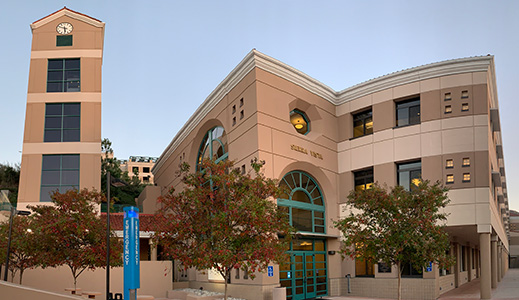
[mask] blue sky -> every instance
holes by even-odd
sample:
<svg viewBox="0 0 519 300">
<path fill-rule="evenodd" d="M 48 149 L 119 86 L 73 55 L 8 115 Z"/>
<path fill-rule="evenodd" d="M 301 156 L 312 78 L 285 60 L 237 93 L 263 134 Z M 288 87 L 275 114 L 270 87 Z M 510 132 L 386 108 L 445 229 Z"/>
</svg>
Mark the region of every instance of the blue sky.
<svg viewBox="0 0 519 300">
<path fill-rule="evenodd" d="M 89 15 L 106 23 L 103 68 L 103 101 L 102 136 L 112 140 L 116 158 L 127 158 L 131 155 L 159 156 L 185 122 L 209 94 L 242 59 L 253 48 L 284 62 L 335 89 L 340 90 L 381 75 L 429 63 L 455 58 L 493 54 L 495 59 L 509 198 L 512 209 L 519 210 L 519 200 L 515 199 L 519 189 L 519 141 L 515 126 L 515 111 L 519 111 L 519 1 L 266 1 L 96 1 L 17 0 L 0 3 L 0 27 L 3 33 L 0 48 L 0 87 L 1 91 L 0 104 L 0 162 L 18 163 L 21 158 L 31 40 L 31 23 L 66 6 L 71 9 Z"/>
</svg>

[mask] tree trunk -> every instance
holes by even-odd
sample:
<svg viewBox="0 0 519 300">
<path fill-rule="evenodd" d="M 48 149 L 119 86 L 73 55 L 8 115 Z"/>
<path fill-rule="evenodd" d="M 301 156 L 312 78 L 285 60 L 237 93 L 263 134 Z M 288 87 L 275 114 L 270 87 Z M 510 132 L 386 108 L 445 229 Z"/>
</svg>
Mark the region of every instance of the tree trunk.
<svg viewBox="0 0 519 300">
<path fill-rule="evenodd" d="M 228 281 L 230 277 L 230 272 L 227 272 L 224 281 L 225 279 L 225 287 L 224 296 L 224 300 L 227 300 L 227 295 Z"/>
<path fill-rule="evenodd" d="M 397 299 L 400 300 L 401 300 L 401 267 L 400 262 L 397 263 L 398 271 L 398 294 Z"/>
<path fill-rule="evenodd" d="M 20 277 L 19 281 L 20 285 L 22 284 L 22 280 L 24 269 L 20 269 Z"/>
</svg>

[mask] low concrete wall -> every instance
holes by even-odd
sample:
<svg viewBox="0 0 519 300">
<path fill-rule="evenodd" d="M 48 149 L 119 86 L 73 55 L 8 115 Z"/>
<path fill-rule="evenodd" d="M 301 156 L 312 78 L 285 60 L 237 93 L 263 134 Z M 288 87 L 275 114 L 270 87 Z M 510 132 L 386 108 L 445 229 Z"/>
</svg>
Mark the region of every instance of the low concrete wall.
<svg viewBox="0 0 519 300">
<path fill-rule="evenodd" d="M 137 291 L 137 295 L 151 295 L 157 298 L 165 298 L 167 291 L 172 289 L 172 265 L 171 261 L 141 261 L 140 274 L 140 283 L 141 288 Z M 53 268 L 26 270 L 24 273 L 22 285 L 61 294 L 65 294 L 64 289 L 73 287 L 73 280 L 71 272 L 68 267 L 63 266 L 58 268 Z M 106 299 L 106 269 L 96 269 L 95 271 L 85 270 L 79 277 L 77 283 L 77 287 L 85 291 L 92 291 L 101 292 L 100 299 Z M 110 269 L 110 289 L 112 293 L 123 293 L 123 268 L 119 267 Z M 20 282 L 17 276 L 14 282 Z M 4 298 L 7 299 L 19 299 L 17 298 Z M 41 299 L 36 297 L 31 299 Z"/>
<path fill-rule="evenodd" d="M 348 295 L 347 286 L 347 279 L 343 278 L 330 280 L 330 287 L 340 288 L 340 295 L 345 296 L 357 296 L 377 298 L 391 298 L 396 299 L 398 290 L 398 278 L 362 278 L 356 277 L 350 279 L 351 293 Z M 407 278 L 402 278 L 402 299 L 432 299 L 430 300 L 436 299 L 436 289 L 435 291 L 436 279 Z"/>
<path fill-rule="evenodd" d="M 239 284 L 228 284 L 228 297 L 240 298 L 250 300 L 272 300 L 273 289 L 276 287 L 279 287 L 279 284 L 271 285 L 261 285 Z M 194 281 L 189 282 L 190 288 L 197 289 L 201 287 L 205 290 L 216 292 L 224 293 L 225 287 L 224 283 L 204 282 Z"/>
<path fill-rule="evenodd" d="M 32 300 L 36 299 L 41 300 L 76 300 L 81 299 L 76 296 L 72 296 L 40 290 L 8 282 L 0 281 L 0 291 L 1 299 Z"/>
</svg>

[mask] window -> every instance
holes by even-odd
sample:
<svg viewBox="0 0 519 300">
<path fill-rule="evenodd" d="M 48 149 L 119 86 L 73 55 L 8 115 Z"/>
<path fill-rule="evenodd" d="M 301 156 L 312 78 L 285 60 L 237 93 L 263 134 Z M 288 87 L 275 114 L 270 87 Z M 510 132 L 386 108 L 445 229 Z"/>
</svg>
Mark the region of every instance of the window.
<svg viewBox="0 0 519 300">
<path fill-rule="evenodd" d="M 80 103 L 47 103 L 45 109 L 44 142 L 76 142 L 80 141 Z"/>
<path fill-rule="evenodd" d="M 78 58 L 76 59 L 49 59 L 48 62 L 47 90 L 47 92 L 80 92 L 80 59 Z"/>
<path fill-rule="evenodd" d="M 138 174 L 139 172 L 139 167 L 132 167 L 132 171 L 134 174 Z"/>
<path fill-rule="evenodd" d="M 445 101 L 448 101 L 452 99 L 451 93 L 449 92 L 450 93 L 445 93 L 444 98 Z"/>
<path fill-rule="evenodd" d="M 421 182 L 421 163 L 419 160 L 418 162 L 414 162 L 398 164 L 397 168 L 398 176 L 398 184 L 404 187 L 408 191 L 418 186 Z"/>
<path fill-rule="evenodd" d="M 203 161 L 207 159 L 211 159 L 217 162 L 222 160 L 227 159 L 228 155 L 227 149 L 228 147 L 227 142 L 227 138 L 226 133 L 223 127 L 214 127 L 207 132 L 204 137 L 201 143 L 198 154 L 197 161 L 197 169 Z"/>
<path fill-rule="evenodd" d="M 420 98 L 416 98 L 407 101 L 399 102 L 396 105 L 397 127 L 409 125 L 420 124 Z"/>
<path fill-rule="evenodd" d="M 290 121 L 298 133 L 305 135 L 310 131 L 310 122 L 305 113 L 296 109 L 297 110 L 293 110 L 290 114 Z"/>
<path fill-rule="evenodd" d="M 451 274 L 451 270 L 450 267 L 445 267 L 447 268 L 439 268 L 439 275 L 441 276 L 445 276 Z M 448 256 L 450 255 L 450 251 L 448 249 L 446 252 L 447 257 Z"/>
<path fill-rule="evenodd" d="M 466 91 L 462 91 L 461 96 L 462 99 L 470 97 L 468 95 L 468 90 L 464 90 Z"/>
<path fill-rule="evenodd" d="M 236 111 L 236 105 L 233 105 L 232 108 L 232 113 L 233 115 Z"/>
<path fill-rule="evenodd" d="M 244 112 L 242 109 L 240 112 L 240 120 L 244 118 Z"/>
<path fill-rule="evenodd" d="M 370 134 L 374 133 L 373 132 L 373 125 L 372 110 L 367 111 L 363 112 L 353 115 L 354 138 Z"/>
<path fill-rule="evenodd" d="M 446 168 L 452 168 L 454 167 L 453 160 L 454 159 L 447 159 L 446 162 Z"/>
<path fill-rule="evenodd" d="M 401 273 L 402 277 L 416 277 L 421 278 L 423 274 L 423 272 L 422 268 L 416 268 L 410 263 L 406 262 L 402 262 L 401 265 Z"/>
<path fill-rule="evenodd" d="M 72 155 L 42 155 L 42 174 L 41 179 L 40 202 L 51 202 L 50 194 L 56 190 L 62 193 L 72 189 L 79 189 L 79 154 L 74 154 Z"/>
<path fill-rule="evenodd" d="M 56 38 L 56 45 L 57 47 L 66 46 L 72 46 L 72 44 L 73 40 L 72 35 L 58 35 Z"/>
<path fill-rule="evenodd" d="M 289 219 L 291 225 L 299 231 L 304 232 L 325 233 L 325 210 L 323 196 L 320 188 L 316 181 L 309 175 L 301 171 L 293 171 L 286 174 L 280 182 L 280 187 L 285 188 L 285 193 L 278 200 L 278 204 L 280 208 L 285 210 Z"/>
<path fill-rule="evenodd" d="M 470 165 L 470 158 L 463 158 L 463 162 L 462 166 L 465 167 L 471 166 Z"/>
<path fill-rule="evenodd" d="M 233 117 L 232 122 L 233 127 L 236 123 L 236 117 Z"/>
<path fill-rule="evenodd" d="M 355 276 L 358 277 L 374 277 L 374 264 L 372 260 L 368 260 L 357 257 L 355 260 Z"/>
<path fill-rule="evenodd" d="M 461 254 L 460 267 L 460 271 L 462 272 L 467 271 L 467 263 L 466 252 L 466 248 L 465 246 L 461 246 Z"/>
<path fill-rule="evenodd" d="M 354 172 L 354 174 L 355 190 L 358 191 L 372 188 L 374 180 L 373 171 L 372 167 L 371 169 Z"/>
<path fill-rule="evenodd" d="M 445 108 L 444 113 L 447 114 L 452 112 L 452 108 L 451 105 L 449 105 L 445 106 Z"/>
<path fill-rule="evenodd" d="M 454 175 L 452 174 L 448 174 L 446 179 L 446 183 L 450 184 L 454 183 Z"/>
<path fill-rule="evenodd" d="M 243 165 L 241 167 L 241 173 L 243 176 L 246 172 L 246 167 L 247 166 Z"/>
<path fill-rule="evenodd" d="M 468 111 L 469 109 L 469 104 L 467 103 L 463 103 L 462 105 L 462 109 L 460 110 L 464 111 Z"/>
<path fill-rule="evenodd" d="M 150 167 L 143 167 L 143 173 L 150 173 Z"/>
<path fill-rule="evenodd" d="M 244 104 L 244 98 L 241 98 L 240 101 L 240 106 L 241 108 Z"/>
<path fill-rule="evenodd" d="M 150 179 L 150 177 L 149 176 L 145 176 L 144 178 L 143 176 L 143 182 L 148 183 L 149 183 Z"/>
<path fill-rule="evenodd" d="M 463 176 L 463 182 L 470 182 L 471 178 L 470 180 L 470 173 L 464 173 Z"/>
<path fill-rule="evenodd" d="M 378 273 L 391 273 L 391 266 L 383 262 L 379 262 L 378 265 Z"/>
</svg>

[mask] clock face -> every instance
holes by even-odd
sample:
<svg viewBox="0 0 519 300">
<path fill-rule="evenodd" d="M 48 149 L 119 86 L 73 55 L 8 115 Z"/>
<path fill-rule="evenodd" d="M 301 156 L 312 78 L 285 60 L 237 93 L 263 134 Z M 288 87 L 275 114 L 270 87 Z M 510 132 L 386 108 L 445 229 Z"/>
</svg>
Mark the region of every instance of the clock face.
<svg viewBox="0 0 519 300">
<path fill-rule="evenodd" d="M 73 28 L 72 24 L 65 22 L 63 22 L 57 25 L 56 30 L 59 34 L 68 34 L 72 32 Z"/>
</svg>

